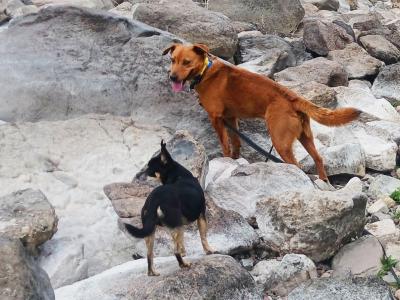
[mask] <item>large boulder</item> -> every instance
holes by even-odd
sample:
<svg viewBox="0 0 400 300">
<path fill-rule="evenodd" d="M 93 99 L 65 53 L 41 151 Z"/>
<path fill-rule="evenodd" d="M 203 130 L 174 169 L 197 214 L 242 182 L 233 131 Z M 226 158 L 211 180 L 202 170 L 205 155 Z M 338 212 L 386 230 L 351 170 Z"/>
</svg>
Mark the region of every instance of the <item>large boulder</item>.
<svg viewBox="0 0 400 300">
<path fill-rule="evenodd" d="M 372 87 L 372 92 L 375 96 L 379 98 L 383 97 L 393 102 L 400 102 L 400 63 L 395 64 L 384 67 L 375 80 Z"/>
<path fill-rule="evenodd" d="M 336 95 L 336 91 L 332 88 L 326 85 L 319 83 L 315 81 L 309 81 L 311 82 L 306 82 L 290 87 L 292 90 L 302 96 L 316 105 L 328 108 L 334 108 L 337 106 Z"/>
<path fill-rule="evenodd" d="M 242 21 L 256 24 L 259 30 L 265 33 L 281 33 L 286 34 L 295 31 L 302 20 L 304 15 L 304 10 L 299 0 L 271 0 L 265 1 L 251 0 L 247 1 L 235 0 L 214 0 L 208 2 L 208 9 L 221 12 L 233 20 L 238 21 Z"/>
<path fill-rule="evenodd" d="M 400 50 L 383 36 L 379 35 L 366 35 L 359 38 L 360 42 L 370 55 L 382 61 L 386 64 L 392 64 L 398 62 L 400 59 Z"/>
<path fill-rule="evenodd" d="M 360 234 L 364 228 L 367 197 L 361 193 L 361 181 L 355 177 L 342 189 L 338 191 L 301 190 L 293 192 L 286 192 L 278 195 L 266 197 L 257 203 L 256 212 L 256 218 L 260 233 L 266 246 L 281 253 L 303 253 L 315 261 L 322 261 L 329 258 L 346 242 L 351 238 Z"/>
<path fill-rule="evenodd" d="M 395 190 L 400 188 L 400 180 L 396 178 L 389 176 L 381 174 L 377 176 L 371 181 L 369 188 L 368 193 L 375 198 L 377 198 L 381 196 L 388 196 L 394 192 Z"/>
<path fill-rule="evenodd" d="M 137 20 L 160 29 L 170 32 L 192 43 L 202 43 L 208 45 L 213 54 L 226 58 L 231 58 L 236 51 L 237 43 L 237 36 L 236 31 L 232 25 L 230 19 L 220 13 L 208 10 L 197 5 L 192 0 L 174 0 L 172 1 L 153 1 L 153 3 L 138 3 L 133 10 L 133 18 Z"/>
<path fill-rule="evenodd" d="M 310 3 L 316 6 L 318 9 L 323 10 L 331 10 L 336 11 L 338 10 L 340 5 L 339 0 L 303 0 L 304 3 Z"/>
<path fill-rule="evenodd" d="M 56 290 L 56 298 L 59 300 L 114 299 L 165 299 L 210 299 L 233 300 L 246 299 L 257 300 L 262 298 L 251 275 L 230 256 L 212 255 L 212 256 L 184 258 L 193 264 L 189 270 L 180 270 L 175 257 L 155 258 L 155 266 L 162 276 L 156 277 L 146 276 L 147 268 L 146 259 L 137 260 L 120 265 L 90 278 Z"/>
<path fill-rule="evenodd" d="M 229 172 L 228 177 L 223 174 L 220 175 L 226 177 L 220 180 L 214 176 L 214 181 L 209 183 L 206 190 L 208 194 L 214 201 L 219 206 L 225 209 L 235 211 L 247 219 L 255 216 L 257 203 L 267 197 L 273 197 L 285 193 L 299 191 L 314 191 L 314 187 L 310 178 L 294 165 L 271 163 L 256 163 L 248 165 L 240 165 Z"/>
<path fill-rule="evenodd" d="M 287 300 L 309 300 L 311 299 L 316 300 L 339 300 L 346 299 L 357 300 L 378 299 L 387 300 L 392 299 L 390 288 L 385 283 L 385 282 L 375 276 L 371 277 L 363 278 L 353 278 L 351 277 L 343 279 L 339 278 L 322 278 L 311 280 L 302 284 L 289 294 Z"/>
<path fill-rule="evenodd" d="M 354 41 L 353 36 L 348 33 L 346 29 L 332 22 L 324 21 L 317 19 L 309 19 L 304 22 L 304 26 L 303 37 L 306 48 L 311 51 L 319 55 L 326 56 L 329 52 L 333 50 L 344 49 L 346 45 Z"/>
<path fill-rule="evenodd" d="M 274 259 L 258 262 L 251 273 L 257 284 L 261 285 L 265 292 L 273 294 L 282 297 L 286 296 L 295 288 L 300 284 L 310 279 L 317 278 L 317 274 L 316 267 L 313 261 L 305 255 L 297 254 L 286 254 L 281 261 Z"/>
<path fill-rule="evenodd" d="M 383 62 L 371 56 L 361 47 L 357 43 L 352 43 L 347 45 L 344 49 L 340 50 L 336 50 L 330 51 L 327 57 L 330 60 L 335 61 L 339 63 L 344 67 L 348 74 L 350 79 L 357 79 L 364 78 L 368 76 L 373 76 L 379 74 L 380 68 L 384 66 Z"/>
<path fill-rule="evenodd" d="M 162 128 L 155 125 L 146 125 L 134 122 L 129 118 L 90 115 L 64 121 L 45 121 L 30 123 L 5 124 L 0 126 L 0 158 L 1 164 L 0 173 L 1 197 L 14 191 L 28 188 L 39 189 L 47 196 L 59 219 L 57 232 L 50 241 L 41 246 L 40 264 L 48 273 L 55 288 L 95 274 L 116 265 L 130 260 L 132 254 L 138 251 L 135 246 L 119 229 L 117 223 L 118 217 L 109 201 L 103 193 L 104 185 L 114 182 L 129 182 L 137 171 L 149 160 L 154 150 L 159 149 L 161 138 L 167 139 L 170 135 Z"/>
<path fill-rule="evenodd" d="M 288 68 L 282 71 L 275 74 L 274 77 L 276 81 L 282 84 L 290 87 L 296 85 L 313 81 L 332 87 L 341 86 L 348 86 L 348 77 L 347 73 L 341 64 L 333 61 L 328 60 L 322 57 L 319 57 L 314 59 L 306 61 L 302 65 Z"/>
<path fill-rule="evenodd" d="M 20 241 L 9 239 L 4 237 L 0 237 L 0 298 L 6 300 L 10 299 L 17 300 L 37 299 L 50 300 L 56 299 L 48 276 L 26 252 Z"/>
<path fill-rule="evenodd" d="M 51 238 L 57 230 L 57 224 L 58 220 L 53 207 L 42 192 L 37 190 L 28 189 L 19 191 L 0 197 L 0 235 L 15 239 L 19 239 L 31 254 L 36 254 L 37 248 L 39 246 Z"/>
</svg>

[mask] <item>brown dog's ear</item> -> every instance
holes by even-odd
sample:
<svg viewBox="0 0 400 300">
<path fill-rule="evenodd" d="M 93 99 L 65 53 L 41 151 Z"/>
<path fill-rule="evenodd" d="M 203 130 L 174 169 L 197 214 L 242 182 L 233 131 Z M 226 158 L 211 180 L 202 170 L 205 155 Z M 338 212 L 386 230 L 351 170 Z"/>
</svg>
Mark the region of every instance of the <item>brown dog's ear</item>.
<svg viewBox="0 0 400 300">
<path fill-rule="evenodd" d="M 193 49 L 197 54 L 202 55 L 207 54 L 209 53 L 209 49 L 207 45 L 203 44 L 199 44 L 199 43 L 197 44 L 193 44 Z"/>
<path fill-rule="evenodd" d="M 173 44 L 164 50 L 163 51 L 162 55 L 165 55 L 169 53 L 170 52 L 172 53 L 175 49 L 177 45 L 178 44 Z"/>
</svg>

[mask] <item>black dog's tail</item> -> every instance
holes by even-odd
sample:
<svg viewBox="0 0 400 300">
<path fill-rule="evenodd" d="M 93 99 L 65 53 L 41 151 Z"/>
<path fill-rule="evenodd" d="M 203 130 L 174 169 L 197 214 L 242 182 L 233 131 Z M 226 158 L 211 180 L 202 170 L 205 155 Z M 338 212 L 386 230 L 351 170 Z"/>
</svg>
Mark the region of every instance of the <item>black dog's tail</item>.
<svg viewBox="0 0 400 300">
<path fill-rule="evenodd" d="M 137 238 L 144 238 L 150 235 L 154 232 L 156 225 L 156 219 L 154 218 L 148 218 L 144 223 L 142 229 L 136 227 L 132 225 L 128 224 L 125 223 L 125 227 L 129 233 L 133 236 Z"/>
</svg>

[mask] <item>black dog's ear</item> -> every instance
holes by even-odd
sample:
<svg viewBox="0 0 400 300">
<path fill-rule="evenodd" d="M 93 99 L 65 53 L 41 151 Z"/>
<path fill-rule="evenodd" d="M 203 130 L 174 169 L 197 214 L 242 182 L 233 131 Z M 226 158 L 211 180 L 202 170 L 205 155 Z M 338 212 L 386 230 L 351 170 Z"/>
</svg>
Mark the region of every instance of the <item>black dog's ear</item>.
<svg viewBox="0 0 400 300">
<path fill-rule="evenodd" d="M 193 44 L 193 49 L 197 54 L 202 55 L 208 55 L 209 53 L 209 49 L 207 45 L 198 43 L 197 44 Z"/>
<path fill-rule="evenodd" d="M 172 53 L 175 49 L 177 45 L 175 42 L 174 44 L 173 44 L 167 48 L 163 50 L 162 56 L 163 54 L 163 56 L 169 53 L 170 52 Z"/>
<path fill-rule="evenodd" d="M 166 143 L 165 144 L 164 140 L 161 140 L 161 150 L 160 154 L 161 162 L 165 164 L 172 160 L 172 159 L 168 151 L 167 152 Z"/>
</svg>

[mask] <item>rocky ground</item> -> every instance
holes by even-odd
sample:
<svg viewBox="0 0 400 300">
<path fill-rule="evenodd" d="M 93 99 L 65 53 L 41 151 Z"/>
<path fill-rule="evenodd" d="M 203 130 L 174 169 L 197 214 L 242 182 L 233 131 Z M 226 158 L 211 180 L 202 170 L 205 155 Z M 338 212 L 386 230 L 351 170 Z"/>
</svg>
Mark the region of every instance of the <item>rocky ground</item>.
<svg viewBox="0 0 400 300">
<path fill-rule="evenodd" d="M 400 2 L 396 0 L 269 0 L 262 6 L 259 1 L 131 0 L 127 2 L 104 0 L 0 0 L 0 187 L 0 299 L 11 299 L 265 299 L 400 299 L 399 287 L 388 265 L 400 276 L 400 189 L 400 153 Z M 242 67 L 268 76 L 319 105 L 330 108 L 352 106 L 364 111 L 360 120 L 339 128 L 329 128 L 312 122 L 316 145 L 324 159 L 333 187 L 307 175 L 315 172 L 313 161 L 298 142 L 294 146 L 302 170 L 287 164 L 263 163 L 263 158 L 245 145 L 240 160 L 222 158 L 216 137 L 194 92 L 172 93 L 167 76 L 168 58 L 161 55 L 163 49 L 174 41 L 202 42 L 209 45 L 213 53 Z M 174 158 L 191 170 L 198 177 L 206 192 L 210 243 L 220 254 L 208 256 L 203 254 L 196 225 L 188 226 L 185 233 L 187 259 L 193 263 L 191 270 L 180 270 L 174 258 L 168 233 L 161 228 L 156 235 L 155 264 L 161 277 L 146 277 L 145 242 L 129 237 L 122 228 L 121 222 L 139 223 L 140 208 L 156 182 L 135 179 L 135 175 L 158 149 L 161 138 L 166 140 Z M 262 121 L 241 121 L 241 129 L 265 149 L 272 144 Z M 381 260 L 385 253 L 392 259 Z"/>
</svg>

